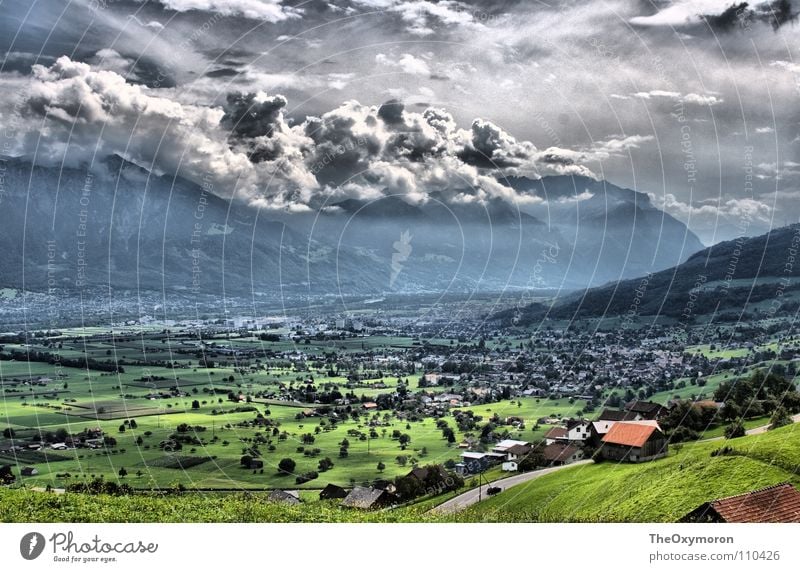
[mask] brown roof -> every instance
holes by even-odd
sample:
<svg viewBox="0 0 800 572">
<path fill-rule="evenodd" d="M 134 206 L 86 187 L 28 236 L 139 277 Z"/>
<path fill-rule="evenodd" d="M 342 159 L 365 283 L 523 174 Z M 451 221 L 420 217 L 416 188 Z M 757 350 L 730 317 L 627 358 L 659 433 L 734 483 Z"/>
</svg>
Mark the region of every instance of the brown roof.
<svg viewBox="0 0 800 572">
<path fill-rule="evenodd" d="M 708 503 L 708 507 L 719 515 L 722 520 L 731 523 L 767 523 L 800 522 L 800 492 L 787 482 L 762 489 L 739 495 L 716 500 Z"/>
<path fill-rule="evenodd" d="M 598 420 L 621 421 L 627 421 L 635 419 L 636 415 L 636 412 L 614 410 L 612 409 L 604 409 L 598 418 Z"/>
<path fill-rule="evenodd" d="M 547 446 L 543 449 L 543 455 L 546 461 L 551 462 L 563 462 L 567 460 L 580 450 L 579 448 L 573 445 L 562 443 L 554 443 Z"/>
<path fill-rule="evenodd" d="M 606 443 L 631 447 L 642 447 L 656 431 L 660 432 L 659 428 L 655 425 L 625 422 L 616 422 L 608 431 L 602 439 L 602 443 Z"/>
<path fill-rule="evenodd" d="M 627 404 L 625 408 L 629 411 L 643 413 L 655 413 L 665 408 L 661 405 L 654 402 L 636 400 Z"/>
<path fill-rule="evenodd" d="M 531 450 L 531 445 L 514 445 L 508 448 L 505 452 L 509 454 L 516 455 L 527 455 Z"/>
<path fill-rule="evenodd" d="M 376 508 L 390 503 L 392 498 L 390 494 L 384 490 L 371 488 L 360 487 L 356 486 L 342 501 L 342 506 L 355 508 L 366 509 Z"/>
<path fill-rule="evenodd" d="M 566 439 L 568 436 L 568 430 L 563 427 L 553 427 L 543 436 L 547 439 Z"/>
</svg>

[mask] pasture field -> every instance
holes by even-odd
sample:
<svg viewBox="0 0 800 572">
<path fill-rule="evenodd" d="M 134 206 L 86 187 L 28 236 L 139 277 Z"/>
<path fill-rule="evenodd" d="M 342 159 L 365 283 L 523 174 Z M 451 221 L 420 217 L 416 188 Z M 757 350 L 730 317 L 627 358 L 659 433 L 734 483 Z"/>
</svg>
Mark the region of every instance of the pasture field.
<svg viewBox="0 0 800 572">
<path fill-rule="evenodd" d="M 117 442 L 107 447 L 50 451 L 36 458 L 28 450 L 5 454 L 1 462 L 16 465 L 15 475 L 24 465 L 36 468 L 38 475 L 18 479 L 24 486 L 61 486 L 98 477 L 126 483 L 136 489 L 162 489 L 181 485 L 191 489 L 241 488 L 246 489 L 290 488 L 319 489 L 330 483 L 346 486 L 407 473 L 415 461 L 421 464 L 460 460 L 457 443 L 466 438 L 449 415 L 450 425 L 456 432 L 456 443 L 449 445 L 433 418 L 410 420 L 395 411 L 364 412 L 356 401 L 352 406 L 361 415 L 342 419 L 334 425 L 313 413 L 318 404 L 287 402 L 257 395 L 276 394 L 281 385 L 301 384 L 312 375 L 317 386 L 345 386 L 347 378 L 330 374 L 325 363 L 308 360 L 302 372 L 277 358 L 256 358 L 216 353 L 213 367 L 199 367 L 195 349 L 173 339 L 163 344 L 158 331 L 142 330 L 112 339 L 86 338 L 74 331 L 63 332 L 58 353 L 61 359 L 87 357 L 103 362 L 115 356 L 124 366 L 124 372 L 106 372 L 38 362 L 0 360 L 0 429 L 11 428 L 15 439 L 0 438 L 0 450 L 15 445 L 25 447 L 37 434 L 65 430 L 69 435 L 98 427 Z M 524 398 L 470 407 L 485 419 L 494 415 L 523 417 L 525 431 L 511 430 L 509 437 L 530 440 L 543 436 L 547 426 L 533 430 L 537 419 L 573 415 L 586 404 L 576 401 Z M 270 347 L 275 352 L 284 344 L 287 349 L 324 354 L 332 349 L 321 344 L 267 343 L 255 337 L 241 337 L 215 341 L 218 350 Z M 377 336 L 343 340 L 335 352 L 361 351 L 365 348 L 412 347 L 419 342 L 411 338 Z M 387 371 L 381 379 L 366 371 L 363 380 L 351 390 L 357 397 L 370 399 L 396 390 L 398 378 Z M 296 485 L 294 476 L 318 470 L 319 461 L 328 457 L 334 466 L 307 483 Z M 264 469 L 244 469 L 239 460 L 256 446 Z M 28 346 L 5 344 L 4 350 L 54 352 L 55 347 L 33 343 Z M 284 457 L 293 459 L 297 466 L 291 475 L 279 475 L 278 464 Z M 187 440 L 178 452 L 161 446 L 176 433 Z M 409 391 L 418 391 L 419 374 L 406 376 Z M 396 430 L 411 437 L 405 449 L 393 435 Z M 231 401 L 227 394 L 252 396 L 251 400 Z M 47 377 L 45 382 L 28 385 L 25 380 Z M 347 456 L 341 456 L 341 442 L 348 440 Z M 91 333 L 99 336 L 108 333 L 95 328 Z M 436 393 L 448 388 L 436 387 L 426 390 Z M 383 388 L 371 387 L 381 381 Z"/>
</svg>

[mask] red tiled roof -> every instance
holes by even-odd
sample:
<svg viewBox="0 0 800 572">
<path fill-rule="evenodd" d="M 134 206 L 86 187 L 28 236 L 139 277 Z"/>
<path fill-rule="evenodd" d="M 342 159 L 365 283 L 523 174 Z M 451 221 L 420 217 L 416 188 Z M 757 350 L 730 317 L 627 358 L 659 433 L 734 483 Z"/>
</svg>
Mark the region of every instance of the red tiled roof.
<svg viewBox="0 0 800 572">
<path fill-rule="evenodd" d="M 655 431 L 660 431 L 656 425 L 625 422 L 616 422 L 608 431 L 602 439 L 602 443 L 606 443 L 631 447 L 642 447 L 648 440 Z"/>
<path fill-rule="evenodd" d="M 800 522 L 800 492 L 790 484 L 784 483 L 739 495 L 716 500 L 709 503 L 711 508 L 726 522 L 733 523 L 765 523 Z"/>
</svg>

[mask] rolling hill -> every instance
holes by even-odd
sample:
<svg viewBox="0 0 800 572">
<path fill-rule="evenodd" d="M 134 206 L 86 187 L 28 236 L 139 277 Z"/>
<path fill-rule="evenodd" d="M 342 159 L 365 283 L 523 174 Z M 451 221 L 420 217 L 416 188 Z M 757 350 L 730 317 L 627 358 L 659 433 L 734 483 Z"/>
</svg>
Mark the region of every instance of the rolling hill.
<svg viewBox="0 0 800 572">
<path fill-rule="evenodd" d="M 705 501 L 739 494 L 783 482 L 800 486 L 800 423 L 765 433 L 724 441 L 707 441 L 684 445 L 679 451 L 673 450 L 667 458 L 643 464 L 618 464 L 608 462 L 572 467 L 512 488 L 466 510 L 458 518 L 468 521 L 491 522 L 675 522 Z M 712 456 L 711 453 L 727 445 L 733 448 L 733 454 Z"/>
</svg>

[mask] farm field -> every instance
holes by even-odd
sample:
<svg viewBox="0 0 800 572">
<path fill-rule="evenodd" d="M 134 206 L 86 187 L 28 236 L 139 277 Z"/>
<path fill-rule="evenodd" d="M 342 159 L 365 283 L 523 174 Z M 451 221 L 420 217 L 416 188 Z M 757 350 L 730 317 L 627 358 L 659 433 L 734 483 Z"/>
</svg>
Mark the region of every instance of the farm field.
<svg viewBox="0 0 800 572">
<path fill-rule="evenodd" d="M 454 425 L 456 443 L 448 443 L 432 418 L 410 417 L 396 411 L 364 411 L 359 401 L 397 390 L 397 376 L 363 371 L 365 379 L 346 391 L 347 377 L 330 372 L 324 362 L 307 361 L 303 371 L 275 358 L 254 359 L 220 353 L 220 349 L 274 346 L 255 337 L 216 341 L 206 354 L 216 354 L 212 367 L 199 367 L 195 350 L 173 340 L 163 344 L 156 331 L 129 332 L 115 341 L 84 337 L 71 330 L 60 335 L 58 353 L 62 360 L 84 356 L 103 362 L 113 355 L 124 364 L 123 372 L 107 372 L 32 361 L 1 360 L 0 429 L 13 430 L 13 439 L 0 437 L 0 449 L 25 446 L 41 433 L 71 435 L 98 428 L 112 440 L 106 447 L 6 452 L 0 460 L 18 467 L 33 467 L 38 474 L 20 479 L 25 486 L 61 488 L 72 483 L 100 478 L 123 482 L 136 489 L 161 489 L 181 486 L 190 489 L 255 489 L 288 488 L 321 489 L 330 482 L 344 487 L 407 473 L 413 464 L 443 463 L 460 459 L 457 444 L 467 436 Z M 536 426 L 537 419 L 575 415 L 586 403 L 527 397 L 468 408 L 486 420 L 495 414 L 523 418 L 524 431 L 508 425 L 509 438 L 540 439 L 549 426 Z M 354 396 L 353 413 L 335 423 L 315 411 L 324 404 L 283 401 L 270 396 L 285 386 L 302 386 L 310 377 L 318 387 L 338 387 Z M 413 338 L 376 336 L 348 341 L 336 350 L 413 346 Z M 25 346 L 5 345 L 5 351 L 54 351 L 44 343 Z M 244 454 L 263 460 L 263 468 L 244 468 L 240 462 Z M 278 463 L 287 457 L 297 464 L 291 474 L 279 474 Z M 419 391 L 419 374 L 403 377 L 408 391 Z M 319 477 L 297 485 L 295 476 L 317 471 Z M 303 344 L 303 351 L 329 351 L 323 345 Z M 329 470 L 319 471 L 319 462 L 327 457 L 334 463 Z M 396 433 L 409 435 L 410 442 L 401 446 Z M 432 395 L 447 390 L 443 386 L 425 389 Z M 171 442 L 177 438 L 183 441 L 178 451 Z M 89 330 L 90 335 L 105 336 L 108 332 Z M 341 450 L 344 440 L 349 444 L 344 455 Z"/>
</svg>

